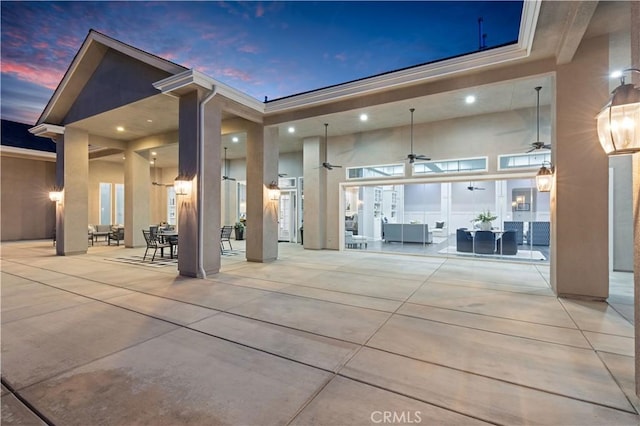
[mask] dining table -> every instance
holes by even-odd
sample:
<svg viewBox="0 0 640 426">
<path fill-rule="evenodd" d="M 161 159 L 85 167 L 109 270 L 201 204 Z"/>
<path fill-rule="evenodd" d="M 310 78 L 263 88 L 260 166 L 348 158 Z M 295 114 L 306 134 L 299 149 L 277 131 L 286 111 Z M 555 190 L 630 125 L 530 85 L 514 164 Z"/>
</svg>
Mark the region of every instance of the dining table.
<svg viewBox="0 0 640 426">
<path fill-rule="evenodd" d="M 170 230 L 158 229 L 158 235 L 162 242 L 170 243 L 170 258 L 173 259 L 175 254 L 177 258 L 178 236 L 178 231 L 174 230 Z"/>
</svg>

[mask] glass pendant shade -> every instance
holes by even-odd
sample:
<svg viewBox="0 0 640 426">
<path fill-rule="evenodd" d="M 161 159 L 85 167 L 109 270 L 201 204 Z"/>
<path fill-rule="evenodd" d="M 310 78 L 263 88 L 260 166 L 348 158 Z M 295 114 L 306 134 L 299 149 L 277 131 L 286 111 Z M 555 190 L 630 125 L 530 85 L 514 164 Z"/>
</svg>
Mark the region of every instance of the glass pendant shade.
<svg viewBox="0 0 640 426">
<path fill-rule="evenodd" d="M 553 172 L 552 168 L 548 168 L 543 165 L 538 172 L 536 176 L 536 185 L 539 192 L 550 192 L 552 187 L 553 181 Z"/>
<path fill-rule="evenodd" d="M 608 103 L 597 116 L 597 128 L 599 140 L 603 148 L 608 155 L 627 154 L 640 151 L 640 89 L 635 88 L 632 84 L 623 84 L 614 90 L 611 98 Z"/>
</svg>

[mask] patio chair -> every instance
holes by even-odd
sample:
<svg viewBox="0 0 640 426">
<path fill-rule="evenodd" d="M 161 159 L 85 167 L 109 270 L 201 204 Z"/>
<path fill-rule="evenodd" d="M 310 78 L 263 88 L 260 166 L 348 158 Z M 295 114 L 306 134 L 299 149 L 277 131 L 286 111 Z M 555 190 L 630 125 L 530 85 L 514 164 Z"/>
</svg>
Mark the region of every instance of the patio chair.
<svg viewBox="0 0 640 426">
<path fill-rule="evenodd" d="M 157 235 L 152 235 L 150 230 L 142 230 L 147 246 L 143 258 L 143 262 L 146 258 L 146 256 L 149 249 L 153 249 L 154 251 L 151 261 L 154 261 L 157 250 L 160 249 L 161 251 L 161 257 L 165 256 L 164 255 L 164 248 L 168 248 L 172 250 L 171 244 L 167 242 L 164 242 L 159 239 Z"/>
<path fill-rule="evenodd" d="M 115 241 L 117 246 L 119 246 L 119 242 L 124 239 L 124 228 L 122 227 L 112 227 L 107 237 L 108 245 L 111 245 L 111 240 Z"/>
<path fill-rule="evenodd" d="M 224 244 L 226 241 L 229 245 L 229 250 L 233 250 L 232 247 L 230 239 L 231 235 L 232 232 L 234 228 L 230 225 L 226 225 L 221 228 L 220 244 L 221 248 L 221 252 L 225 250 Z"/>
</svg>

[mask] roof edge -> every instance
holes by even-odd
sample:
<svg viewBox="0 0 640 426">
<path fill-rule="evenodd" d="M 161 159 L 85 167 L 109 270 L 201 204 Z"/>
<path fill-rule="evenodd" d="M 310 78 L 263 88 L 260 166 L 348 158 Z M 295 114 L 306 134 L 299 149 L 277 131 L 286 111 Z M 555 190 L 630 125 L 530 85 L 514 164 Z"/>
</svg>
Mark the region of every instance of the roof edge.
<svg viewBox="0 0 640 426">
<path fill-rule="evenodd" d="M 366 94 L 390 88 L 415 84 L 475 69 L 528 57 L 531 51 L 542 0 L 524 0 L 518 39 L 516 43 L 500 46 L 494 48 L 448 58 L 360 79 L 270 101 L 266 103 L 265 110 L 267 114 L 284 112 L 293 109 L 313 106 L 342 99 Z"/>
</svg>

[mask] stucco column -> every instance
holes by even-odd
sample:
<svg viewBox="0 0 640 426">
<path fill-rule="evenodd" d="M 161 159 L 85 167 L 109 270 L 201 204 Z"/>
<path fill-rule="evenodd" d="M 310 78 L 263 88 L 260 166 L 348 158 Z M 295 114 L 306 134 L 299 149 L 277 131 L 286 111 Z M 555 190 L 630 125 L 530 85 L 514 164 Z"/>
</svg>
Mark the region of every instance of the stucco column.
<svg viewBox="0 0 640 426">
<path fill-rule="evenodd" d="M 303 139 L 303 162 L 304 184 L 304 221 L 303 225 L 304 231 L 303 241 L 305 249 L 323 249 L 325 245 L 326 223 L 325 211 L 326 201 L 326 169 L 320 165 L 325 161 L 324 154 L 324 145 L 325 141 L 319 137 L 312 137 Z"/>
<path fill-rule="evenodd" d="M 597 137 L 596 122 L 594 118 L 602 107 L 602 100 L 608 98 L 608 81 L 602 77 L 608 75 L 608 36 L 584 40 L 572 62 L 558 67 L 556 77 L 555 137 L 552 154 L 555 168 L 555 184 L 551 199 L 551 285 L 558 296 L 603 300 L 609 296 L 608 247 L 608 159 L 601 147 Z"/>
<path fill-rule="evenodd" d="M 251 124 L 247 132 L 247 204 L 246 257 L 248 261 L 257 262 L 268 262 L 277 259 L 278 253 L 278 201 L 269 200 L 267 187 L 272 182 L 278 182 L 278 161 L 279 157 L 278 136 L 278 130 L 275 126 L 265 128 L 261 125 Z"/>
<path fill-rule="evenodd" d="M 220 204 L 221 190 L 220 181 L 221 119 L 222 109 L 216 98 L 209 99 L 204 105 L 204 115 L 201 117 L 201 105 L 208 92 L 198 89 L 182 95 L 179 102 L 179 175 L 193 177 L 191 194 L 185 195 L 177 195 L 178 211 L 179 251 L 178 268 L 180 275 L 203 278 L 207 275 L 217 273 L 220 268 Z"/>
<path fill-rule="evenodd" d="M 632 155 L 633 197 L 632 205 L 633 209 L 634 255 L 634 316 L 635 338 L 635 385 L 636 395 L 640 397 L 640 153 L 636 153 Z M 631 2 L 631 32 L 630 36 L 631 58 L 631 68 L 640 69 L 640 2 Z M 636 87 L 640 87 L 640 73 L 632 72 L 631 81 Z"/>
<path fill-rule="evenodd" d="M 151 183 L 149 159 L 146 154 L 140 154 L 130 148 L 125 151 L 125 168 L 124 172 L 125 190 L 125 236 L 124 241 L 125 247 L 144 247 L 146 243 L 141 230 L 150 228 L 150 201 Z"/>
<path fill-rule="evenodd" d="M 64 188 L 63 202 L 56 209 L 56 255 L 66 255 L 83 254 L 87 252 L 88 244 L 88 146 L 89 135 L 86 131 L 69 127 L 65 127 L 64 135 L 58 136 L 56 148 L 56 183 L 59 188 Z"/>
</svg>

